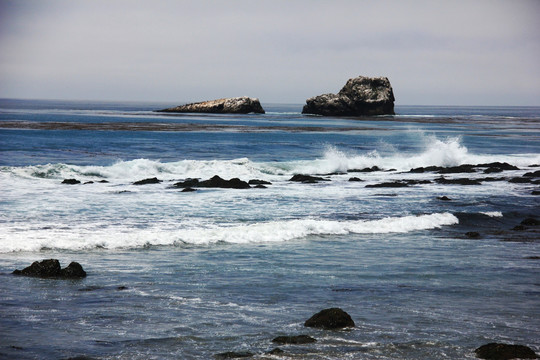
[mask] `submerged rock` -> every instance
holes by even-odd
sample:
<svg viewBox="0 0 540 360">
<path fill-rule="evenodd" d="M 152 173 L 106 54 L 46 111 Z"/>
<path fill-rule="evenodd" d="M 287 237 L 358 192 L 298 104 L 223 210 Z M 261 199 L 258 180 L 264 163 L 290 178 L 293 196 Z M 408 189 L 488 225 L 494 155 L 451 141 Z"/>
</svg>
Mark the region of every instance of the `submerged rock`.
<svg viewBox="0 0 540 360">
<path fill-rule="evenodd" d="M 279 336 L 273 339 L 272 342 L 280 344 L 304 344 L 313 343 L 317 341 L 317 340 L 307 335 L 299 335 L 295 336 Z"/>
<path fill-rule="evenodd" d="M 350 327 L 354 327 L 355 324 L 351 317 L 346 312 L 339 308 L 328 308 L 330 309 L 325 309 L 314 315 L 304 323 L 304 326 L 309 327 L 321 328 L 326 329 L 340 329 Z"/>
<path fill-rule="evenodd" d="M 161 110 L 157 112 L 182 113 L 229 113 L 240 114 L 257 113 L 264 114 L 265 112 L 260 103 L 259 99 L 247 97 L 237 97 L 233 98 L 224 98 L 215 100 L 193 103 L 188 104 Z"/>
<path fill-rule="evenodd" d="M 373 78 L 361 76 L 348 80 L 344 87 L 340 90 L 338 94 L 324 94 L 307 99 L 302 111 L 303 114 L 313 114 L 329 116 L 351 116 L 384 115 L 394 115 L 394 94 L 388 78 L 384 77 L 375 77 Z"/>
<path fill-rule="evenodd" d="M 306 175 L 301 174 L 297 174 L 295 175 L 289 179 L 289 181 L 305 183 L 316 183 L 320 181 L 331 181 L 329 180 L 321 177 Z"/>
<path fill-rule="evenodd" d="M 48 259 L 40 262 L 36 261 L 22 270 L 17 270 L 13 271 L 13 275 L 19 275 L 33 277 L 46 278 L 73 279 L 82 278 L 86 277 L 86 273 L 78 262 L 71 262 L 65 269 L 61 269 L 59 261 L 55 259 Z"/>
<path fill-rule="evenodd" d="M 530 348 L 526 346 L 522 345 L 515 345 L 499 343 L 490 343 L 477 348 L 475 351 L 477 357 L 483 359 L 501 360 L 514 359 L 536 359 L 537 357 L 536 353 Z"/>
<path fill-rule="evenodd" d="M 465 178 L 451 179 L 447 179 L 443 177 L 441 177 L 436 179 L 435 178 L 435 182 L 440 184 L 459 185 L 481 185 L 481 181 Z"/>
<path fill-rule="evenodd" d="M 223 352 L 225 353 L 216 354 L 215 357 L 217 359 L 228 359 L 243 358 L 247 358 L 252 357 L 255 355 L 253 353 L 247 352 Z"/>
</svg>

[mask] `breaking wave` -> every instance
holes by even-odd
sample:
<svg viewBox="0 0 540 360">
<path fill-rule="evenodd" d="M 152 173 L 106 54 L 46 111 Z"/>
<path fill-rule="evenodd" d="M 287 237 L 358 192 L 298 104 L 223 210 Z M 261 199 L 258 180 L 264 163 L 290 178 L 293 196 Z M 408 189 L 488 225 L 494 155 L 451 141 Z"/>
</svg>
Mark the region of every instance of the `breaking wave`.
<svg viewBox="0 0 540 360">
<path fill-rule="evenodd" d="M 183 160 L 175 162 L 162 162 L 158 160 L 138 159 L 127 161 L 120 161 L 109 166 L 82 166 L 63 164 L 51 164 L 20 167 L 0 167 L 0 173 L 6 173 L 25 178 L 59 179 L 76 177 L 82 180 L 101 180 L 134 181 L 149 177 L 158 177 L 164 180 L 170 180 L 188 178 L 207 178 L 216 175 L 226 178 L 238 177 L 243 179 L 254 178 L 264 178 L 278 180 L 280 176 L 289 176 L 293 174 L 326 174 L 376 166 L 382 169 L 395 169 L 399 171 L 407 171 L 413 168 L 429 166 L 455 166 L 463 164 L 477 164 L 497 161 L 506 162 L 519 167 L 540 163 L 540 154 L 498 155 L 489 155 L 471 154 L 461 142 L 460 138 L 449 138 L 442 140 L 426 135 L 423 149 L 416 153 L 402 153 L 395 151 L 389 155 L 382 155 L 375 150 L 361 154 L 347 153 L 335 147 L 327 147 L 320 158 L 309 160 L 302 160 L 283 162 L 254 162 L 247 158 L 228 160 Z"/>
<path fill-rule="evenodd" d="M 439 228 L 443 226 L 454 225 L 460 221 L 451 213 L 434 213 L 417 216 L 389 217 L 377 220 L 355 221 L 340 221 L 309 219 L 286 220 L 228 226 L 218 225 L 210 225 L 191 228 L 180 229 L 169 226 L 134 230 L 127 227 L 121 227 L 109 226 L 100 230 L 79 228 L 57 229 L 53 227 L 46 229 L 19 229 L 8 235 L 10 239 L 3 239 L 0 243 L 0 252 L 37 251 L 44 249 L 67 250 L 79 250 L 99 248 L 111 249 L 126 248 L 140 248 L 150 246 L 166 246 L 187 244 L 204 245 L 219 243 L 230 243 L 239 244 L 282 242 L 320 235 L 375 234 L 402 233 Z"/>
</svg>

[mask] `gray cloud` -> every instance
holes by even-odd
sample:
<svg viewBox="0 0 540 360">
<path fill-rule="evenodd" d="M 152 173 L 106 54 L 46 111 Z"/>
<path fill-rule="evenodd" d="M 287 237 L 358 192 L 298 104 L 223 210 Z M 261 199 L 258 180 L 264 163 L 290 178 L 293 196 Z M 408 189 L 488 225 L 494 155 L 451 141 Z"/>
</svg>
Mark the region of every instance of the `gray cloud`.
<svg viewBox="0 0 540 360">
<path fill-rule="evenodd" d="M 220 2 L 206 0 L 192 1 L 114 1 L 94 0 L 0 1 L 0 97 L 189 101 L 243 95 L 257 96 L 264 102 L 302 102 L 308 97 L 323 92 L 337 92 L 348 78 L 358 75 L 384 75 L 390 78 L 399 104 L 449 104 L 540 105 L 540 72 L 537 65 L 540 56 L 539 1 L 389 1 L 235 0 Z"/>
</svg>

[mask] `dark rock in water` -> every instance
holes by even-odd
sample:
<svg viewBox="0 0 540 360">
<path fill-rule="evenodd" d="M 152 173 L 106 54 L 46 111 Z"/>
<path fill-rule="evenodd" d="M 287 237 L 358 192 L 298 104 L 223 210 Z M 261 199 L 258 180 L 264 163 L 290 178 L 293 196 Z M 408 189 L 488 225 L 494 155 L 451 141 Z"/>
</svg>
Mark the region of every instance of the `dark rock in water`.
<svg viewBox="0 0 540 360">
<path fill-rule="evenodd" d="M 324 94 L 307 99 L 302 111 L 303 114 L 313 114 L 329 116 L 355 116 L 378 115 L 394 115 L 394 94 L 388 78 L 384 77 L 379 77 L 373 78 L 360 76 L 348 80 L 344 87 L 340 90 L 338 94 Z"/>
<path fill-rule="evenodd" d="M 452 179 L 447 179 L 443 177 L 442 177 L 435 179 L 436 180 L 434 181 L 440 184 L 461 185 L 481 185 L 481 182 L 474 180 L 466 178 Z"/>
<path fill-rule="evenodd" d="M 260 103 L 259 99 L 247 97 L 237 97 L 233 98 L 226 98 L 208 101 L 193 103 L 166 109 L 160 110 L 157 112 L 180 113 L 229 113 L 240 114 L 257 113 L 264 114 L 265 112 Z"/>
<path fill-rule="evenodd" d="M 283 350 L 279 348 L 276 348 L 268 352 L 267 353 L 267 354 L 272 355 L 280 355 L 285 353 L 285 351 L 283 351 Z"/>
<path fill-rule="evenodd" d="M 527 256 L 529 257 L 525 257 L 525 259 L 532 260 L 540 260 L 540 256 Z"/>
<path fill-rule="evenodd" d="M 368 188 L 395 188 L 406 187 L 410 186 L 406 183 L 397 181 L 395 182 L 390 182 L 375 184 L 366 185 L 365 187 Z"/>
<path fill-rule="evenodd" d="M 267 181 L 256 179 L 252 179 L 247 183 L 250 185 L 272 185 L 272 183 Z"/>
<path fill-rule="evenodd" d="M 317 341 L 317 340 L 307 335 L 299 335 L 295 336 L 280 336 L 273 339 L 272 342 L 280 344 L 304 344 L 313 343 Z"/>
<path fill-rule="evenodd" d="M 473 165 L 465 164 L 463 165 L 456 166 L 450 167 L 445 167 L 438 170 L 438 173 L 441 174 L 463 173 L 473 173 L 477 171 L 473 168 L 476 167 Z"/>
<path fill-rule="evenodd" d="M 376 166 L 372 166 L 374 167 L 369 167 L 361 169 L 352 169 L 348 170 L 348 173 L 357 172 L 370 172 L 383 171 L 383 170 Z"/>
<path fill-rule="evenodd" d="M 359 178 L 357 177 L 352 177 L 347 181 L 352 182 L 361 182 L 364 181 Z"/>
<path fill-rule="evenodd" d="M 531 195 L 540 195 L 540 190 L 533 190 L 531 193 Z"/>
<path fill-rule="evenodd" d="M 126 290 L 129 289 L 127 286 L 118 286 L 116 289 L 120 291 Z"/>
<path fill-rule="evenodd" d="M 477 357 L 483 359 L 501 360 L 514 359 L 536 359 L 537 357 L 534 351 L 530 348 L 526 346 L 522 345 L 516 345 L 497 343 L 490 343 L 477 348 L 475 351 Z"/>
<path fill-rule="evenodd" d="M 443 197 L 437 197 L 438 200 L 447 201 L 451 201 L 451 199 L 446 196 L 441 196 Z"/>
<path fill-rule="evenodd" d="M 62 184 L 67 184 L 71 185 L 80 184 L 81 182 L 81 181 L 71 178 L 73 179 L 64 179 L 62 182 Z"/>
<path fill-rule="evenodd" d="M 509 178 L 508 182 L 513 183 L 532 183 L 532 178 L 526 177 L 515 177 L 510 179 Z"/>
<path fill-rule="evenodd" d="M 439 171 L 445 168 L 437 166 L 430 166 L 428 167 L 424 167 L 414 168 L 409 171 L 411 173 L 417 173 L 432 172 Z"/>
<path fill-rule="evenodd" d="M 225 353 L 216 354 L 215 357 L 217 359 L 227 359 L 244 358 L 248 358 L 254 356 L 254 354 L 249 352 L 223 352 Z"/>
<path fill-rule="evenodd" d="M 40 262 L 36 261 L 22 270 L 15 270 L 12 274 L 33 277 L 45 278 L 74 279 L 86 277 L 86 273 L 78 262 L 71 262 L 68 267 L 61 269 L 59 261 L 55 259 L 48 259 Z"/>
<path fill-rule="evenodd" d="M 514 231 L 522 231 L 526 230 L 526 227 L 523 225 L 518 225 L 514 227 L 511 229 Z"/>
<path fill-rule="evenodd" d="M 105 180 L 101 180 L 97 182 L 101 183 L 109 183 L 109 181 Z"/>
<path fill-rule="evenodd" d="M 464 234 L 469 238 L 480 238 L 480 234 L 477 232 L 468 232 Z"/>
<path fill-rule="evenodd" d="M 172 185 L 173 187 L 182 188 L 189 188 L 197 186 L 197 185 L 199 182 L 199 180 L 197 179 L 186 179 L 186 180 L 182 182 L 178 182 Z"/>
<path fill-rule="evenodd" d="M 524 174 L 523 177 L 529 177 L 534 178 L 532 177 L 536 178 L 540 177 L 540 170 L 538 170 L 534 172 L 529 172 Z"/>
<path fill-rule="evenodd" d="M 533 218 L 528 218 L 526 219 L 522 220 L 520 224 L 526 226 L 538 226 L 540 225 L 540 221 Z"/>
<path fill-rule="evenodd" d="M 95 182 L 91 181 L 88 181 L 84 183 L 84 185 L 88 184 L 92 184 Z"/>
<path fill-rule="evenodd" d="M 484 173 L 488 174 L 489 173 L 499 173 L 504 171 L 503 169 L 494 167 L 490 167 L 486 169 L 485 168 Z"/>
<path fill-rule="evenodd" d="M 82 278 L 86 277 L 86 273 L 78 262 L 71 262 L 67 267 L 61 270 L 60 277 L 73 279 L 74 278 Z"/>
<path fill-rule="evenodd" d="M 350 327 L 354 327 L 355 324 L 351 317 L 346 312 L 339 308 L 328 308 L 330 309 L 325 309 L 314 315 L 304 323 L 304 326 L 309 327 L 321 328 L 326 329 L 340 329 Z"/>
<path fill-rule="evenodd" d="M 225 180 L 220 177 L 216 175 L 210 179 L 203 181 L 198 182 L 195 187 L 212 188 L 225 188 L 246 189 L 251 187 L 248 183 L 237 178 L 234 178 L 229 180 Z"/>
<path fill-rule="evenodd" d="M 194 192 L 198 190 L 195 189 L 190 187 L 186 187 L 180 192 Z"/>
<path fill-rule="evenodd" d="M 503 170 L 519 170 L 519 168 L 505 162 L 501 163 L 502 162 L 494 162 L 490 163 L 487 163 L 474 165 L 476 167 L 497 168 Z"/>
<path fill-rule="evenodd" d="M 320 181 L 330 181 L 330 180 L 320 177 L 312 176 L 308 175 L 296 174 L 290 179 L 288 180 L 290 181 L 306 183 L 316 183 Z"/>
<path fill-rule="evenodd" d="M 254 187 L 254 188 L 259 189 L 264 189 L 268 188 L 264 185 L 260 184 L 255 186 Z"/>
<path fill-rule="evenodd" d="M 160 180 L 155 177 L 151 178 L 149 178 L 142 180 L 134 182 L 133 185 L 138 185 L 155 184 L 163 182 Z"/>
</svg>

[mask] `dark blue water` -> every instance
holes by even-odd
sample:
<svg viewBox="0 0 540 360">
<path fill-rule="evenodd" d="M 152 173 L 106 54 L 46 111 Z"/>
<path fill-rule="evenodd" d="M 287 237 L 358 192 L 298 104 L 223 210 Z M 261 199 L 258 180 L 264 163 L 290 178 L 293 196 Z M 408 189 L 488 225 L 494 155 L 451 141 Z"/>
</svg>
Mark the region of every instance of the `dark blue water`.
<svg viewBox="0 0 540 360">
<path fill-rule="evenodd" d="M 175 104 L 5 100 L 0 100 L 0 320 L 0 359 L 56 359 L 82 355 L 103 359 L 207 359 L 228 351 L 249 351 L 258 359 L 277 346 L 271 341 L 275 336 L 307 334 L 317 339 L 315 344 L 278 346 L 286 353 L 271 358 L 296 359 L 474 359 L 474 348 L 492 341 L 524 344 L 540 350 L 539 227 L 527 226 L 513 230 L 525 218 L 540 218 L 537 177 L 520 183 L 507 181 L 540 169 L 540 107 L 434 107 L 396 106 L 397 116 L 366 118 L 332 118 L 300 115 L 301 105 L 264 104 L 265 115 L 172 115 L 152 112 Z M 58 258 L 65 267 L 71 260 L 80 262 L 89 274 L 84 280 L 70 281 L 16 277 L 10 272 L 46 258 Z M 439 173 L 408 173 L 411 168 L 434 165 L 443 167 L 507 161 L 519 169 L 487 174 L 479 167 L 472 173 L 444 174 L 445 179 L 479 179 L 482 185 L 448 185 L 436 183 Z M 188 194 L 169 186 L 186 178 L 208 179 L 216 174 L 224 178 L 262 179 L 273 183 L 265 189 L 203 189 Z M 302 323 L 320 309 L 339 306 L 350 314 L 357 326 L 343 331 L 328 331 L 305 328 Z M 399 188 L 371 188 L 365 186 L 401 180 L 421 180 L 429 183 Z M 324 176 L 330 181 L 302 185 L 288 180 L 296 173 Z M 154 176 L 162 183 L 137 187 L 132 182 Z M 80 185 L 62 185 L 65 178 L 78 178 Z M 371 172 L 348 172 L 374 166 L 382 170 Z M 475 239 L 465 235 L 472 230 L 480 234 Z M 364 181 L 349 182 L 354 175 Z"/>
</svg>

